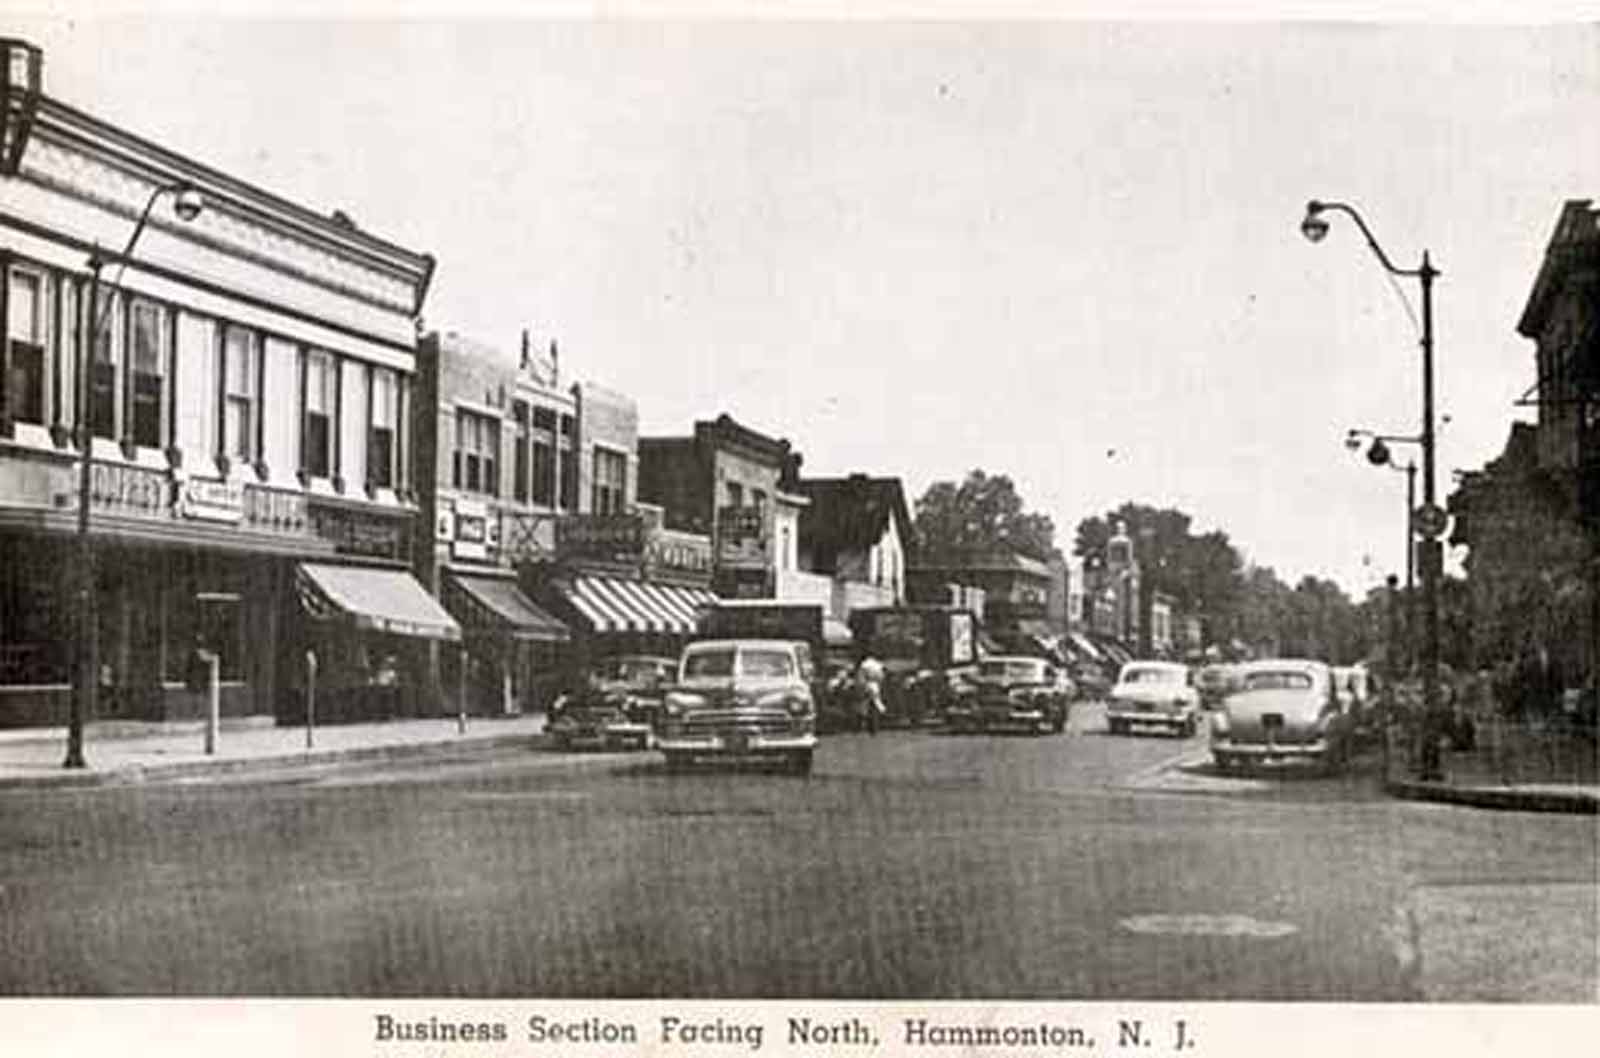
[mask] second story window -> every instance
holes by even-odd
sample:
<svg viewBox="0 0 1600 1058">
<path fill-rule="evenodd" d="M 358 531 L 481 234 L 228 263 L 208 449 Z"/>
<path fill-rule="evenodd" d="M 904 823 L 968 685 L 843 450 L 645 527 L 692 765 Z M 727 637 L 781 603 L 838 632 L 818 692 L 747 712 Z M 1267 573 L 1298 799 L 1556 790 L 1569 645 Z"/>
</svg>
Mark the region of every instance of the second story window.
<svg viewBox="0 0 1600 1058">
<path fill-rule="evenodd" d="M 6 376 L 3 381 L 9 415 L 16 421 L 44 424 L 44 285 L 42 275 L 13 268 L 9 275 L 7 338 L 10 345 Z"/>
<path fill-rule="evenodd" d="M 162 306 L 149 301 L 135 300 L 129 305 L 129 331 L 131 350 L 131 437 L 135 444 L 144 447 L 160 447 L 164 435 L 165 385 L 170 331 L 166 311 Z"/>
<path fill-rule="evenodd" d="M 117 344 L 115 340 L 117 329 L 118 304 L 112 293 L 102 288 L 98 304 L 91 311 L 91 317 L 87 322 L 94 342 L 92 363 L 90 373 L 89 418 L 92 435 L 111 439 L 116 436 L 117 418 Z"/>
<path fill-rule="evenodd" d="M 532 411 L 531 488 L 531 501 L 536 506 L 553 507 L 555 498 L 556 466 L 556 443 L 557 415 L 552 409 L 535 406 Z"/>
<path fill-rule="evenodd" d="M 560 417 L 560 453 L 559 508 L 566 511 L 576 511 L 578 490 L 578 451 L 576 445 L 576 417 L 563 413 Z"/>
<path fill-rule="evenodd" d="M 304 355 L 304 408 L 302 426 L 302 471 L 309 477 L 326 478 L 331 474 L 333 436 L 332 425 L 335 419 L 338 361 L 332 354 L 321 350 L 307 349 Z"/>
<path fill-rule="evenodd" d="M 257 405 L 259 358 L 256 335 L 247 328 L 225 323 L 223 340 L 224 392 L 222 441 L 222 455 L 244 462 L 254 461 L 257 453 Z"/>
<path fill-rule="evenodd" d="M 367 481 L 373 488 L 392 488 L 394 484 L 397 449 L 398 407 L 398 384 L 395 372 L 385 368 L 374 368 L 371 379 L 371 421 L 369 431 Z"/>
<path fill-rule="evenodd" d="M 619 514 L 625 510 L 627 459 L 624 453 L 596 447 L 593 454 L 593 480 L 591 500 L 592 512 L 598 514 Z"/>
<path fill-rule="evenodd" d="M 513 406 L 513 420 L 514 424 L 512 481 L 513 487 L 513 499 L 520 503 L 526 503 L 529 498 L 529 450 L 530 436 L 529 405 L 523 401 L 514 401 Z"/>
<path fill-rule="evenodd" d="M 736 508 L 742 507 L 744 497 L 742 483 L 731 481 L 726 483 L 727 499 L 727 505 Z"/>
<path fill-rule="evenodd" d="M 488 416 L 466 411 L 457 410 L 457 440 L 453 472 L 454 486 L 460 490 L 494 496 L 499 495 L 498 463 L 499 441 L 499 423 Z"/>
</svg>

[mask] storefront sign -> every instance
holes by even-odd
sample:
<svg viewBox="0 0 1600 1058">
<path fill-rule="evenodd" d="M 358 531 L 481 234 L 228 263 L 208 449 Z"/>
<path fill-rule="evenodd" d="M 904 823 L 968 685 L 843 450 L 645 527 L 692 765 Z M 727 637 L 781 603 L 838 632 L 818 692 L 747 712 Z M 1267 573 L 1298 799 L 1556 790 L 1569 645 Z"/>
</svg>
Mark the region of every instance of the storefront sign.
<svg viewBox="0 0 1600 1058">
<path fill-rule="evenodd" d="M 763 510 L 755 507 L 724 507 L 718 509 L 717 526 L 717 562 L 724 566 L 749 566 L 766 567 L 766 558 Z"/>
<path fill-rule="evenodd" d="M 189 478 L 181 483 L 179 497 L 179 512 L 183 518 L 235 523 L 243 519 L 244 491 L 243 484 L 215 479 Z"/>
<path fill-rule="evenodd" d="M 556 545 L 559 558 L 564 561 L 577 560 L 632 564 L 640 562 L 645 553 L 645 537 L 643 519 L 636 515 L 569 515 L 556 522 Z"/>
<path fill-rule="evenodd" d="M 451 534 L 451 557 L 463 559 L 484 560 L 491 558 L 490 552 L 498 546 L 499 538 L 498 514 L 481 502 L 458 501 L 453 504 Z"/>
<path fill-rule="evenodd" d="M 316 535 L 333 543 L 337 553 L 390 559 L 404 561 L 406 557 L 404 526 L 396 521 L 334 507 L 312 506 L 311 519 Z"/>
<path fill-rule="evenodd" d="M 119 464 L 95 463 L 91 466 L 90 494 L 92 507 L 137 515 L 158 516 L 165 514 L 170 504 L 170 480 L 164 472 L 142 467 Z"/>
<path fill-rule="evenodd" d="M 704 536 L 657 529 L 647 534 L 645 557 L 647 567 L 653 575 L 689 575 L 704 579 L 712 570 L 712 557 L 710 539 Z"/>
</svg>

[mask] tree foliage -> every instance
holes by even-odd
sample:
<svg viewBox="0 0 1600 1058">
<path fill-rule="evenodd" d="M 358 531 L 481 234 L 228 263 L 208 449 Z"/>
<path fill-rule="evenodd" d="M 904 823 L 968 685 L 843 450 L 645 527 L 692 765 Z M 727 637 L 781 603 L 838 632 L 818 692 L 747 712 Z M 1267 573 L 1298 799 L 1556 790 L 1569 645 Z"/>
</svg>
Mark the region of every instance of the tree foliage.
<svg viewBox="0 0 1600 1058">
<path fill-rule="evenodd" d="M 915 505 L 916 532 L 923 561 L 959 560 L 963 554 L 1009 549 L 1044 562 L 1055 552 L 1053 521 L 1047 515 L 1027 510 L 1010 477 L 1002 474 L 991 475 L 974 468 L 960 484 L 939 481 L 929 487 Z"/>
</svg>

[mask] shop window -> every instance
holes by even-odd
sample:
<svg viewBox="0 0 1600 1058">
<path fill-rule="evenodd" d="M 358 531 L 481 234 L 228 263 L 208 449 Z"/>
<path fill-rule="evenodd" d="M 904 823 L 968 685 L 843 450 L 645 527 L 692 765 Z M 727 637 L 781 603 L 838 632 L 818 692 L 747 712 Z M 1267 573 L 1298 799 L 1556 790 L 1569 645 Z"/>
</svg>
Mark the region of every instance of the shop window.
<svg viewBox="0 0 1600 1058">
<path fill-rule="evenodd" d="M 14 421 L 44 424 L 44 282 L 42 274 L 14 269 L 9 273 L 8 324 L 8 363 L 3 381 L 7 410 Z"/>
<path fill-rule="evenodd" d="M 129 329 L 131 344 L 132 382 L 131 435 L 136 446 L 159 447 L 163 442 L 165 376 L 168 359 L 168 341 L 170 330 L 165 309 L 156 303 L 135 299 L 129 306 Z"/>
<path fill-rule="evenodd" d="M 620 514 L 625 510 L 627 459 L 624 453 L 597 447 L 593 454 L 593 476 L 591 502 L 592 512 L 598 514 Z"/>
<path fill-rule="evenodd" d="M 392 370 L 379 368 L 373 370 L 371 397 L 371 424 L 369 432 L 367 481 L 374 488 L 392 488 L 395 480 L 396 435 L 398 420 L 398 386 L 395 374 Z"/>
<path fill-rule="evenodd" d="M 498 469 L 499 423 L 488 416 L 466 411 L 457 410 L 457 439 L 453 471 L 454 486 L 464 491 L 494 496 L 499 494 Z"/>
<path fill-rule="evenodd" d="M 513 452 L 513 499 L 520 503 L 527 503 L 529 496 L 529 448 L 530 438 L 529 405 L 523 401 L 514 401 L 513 408 L 514 431 Z"/>
<path fill-rule="evenodd" d="M 556 447 L 557 413 L 550 408 L 536 407 L 532 411 L 531 452 L 531 501 L 536 506 L 553 507 L 556 490 Z"/>
<path fill-rule="evenodd" d="M 572 511 L 577 510 L 578 478 L 578 454 L 576 446 L 576 419 L 573 415 L 563 414 L 560 417 L 560 471 L 559 506 L 561 510 Z"/>
<path fill-rule="evenodd" d="M 257 335 L 248 329 L 226 323 L 223 334 L 223 387 L 225 398 L 223 408 L 223 454 L 247 463 L 255 460 L 257 452 L 257 401 L 259 377 L 259 355 Z"/>
<path fill-rule="evenodd" d="M 319 350 L 306 350 L 304 354 L 304 403 L 301 462 L 304 474 L 310 477 L 325 478 L 330 476 L 332 464 L 332 428 L 336 398 L 338 361 L 332 354 Z"/>
<path fill-rule="evenodd" d="M 115 340 L 118 331 L 117 320 L 119 303 L 112 293 L 102 289 L 99 296 L 99 303 L 93 310 L 93 318 L 88 321 L 94 343 L 90 377 L 89 417 L 92 434 L 97 437 L 115 438 L 117 428 L 117 344 Z"/>
<path fill-rule="evenodd" d="M 64 684 L 70 680 L 70 645 L 74 640 L 74 617 L 69 596 L 37 571 L 50 568 L 59 558 L 57 551 L 18 541 L 10 561 L 0 562 L 0 679 L 0 686 L 28 686 Z"/>
</svg>

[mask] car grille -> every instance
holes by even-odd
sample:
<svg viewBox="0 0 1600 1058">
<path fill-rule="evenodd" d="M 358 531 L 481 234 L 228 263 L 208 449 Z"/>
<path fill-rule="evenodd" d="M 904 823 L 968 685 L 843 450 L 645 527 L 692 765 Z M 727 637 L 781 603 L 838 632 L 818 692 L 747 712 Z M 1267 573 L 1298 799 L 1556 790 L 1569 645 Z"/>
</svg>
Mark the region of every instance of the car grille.
<svg viewBox="0 0 1600 1058">
<path fill-rule="evenodd" d="M 688 736 L 722 736 L 734 734 L 755 735 L 783 734 L 792 730 L 795 720 L 785 711 L 764 711 L 716 710 L 696 712 L 685 717 L 682 726 L 683 733 Z"/>
</svg>

